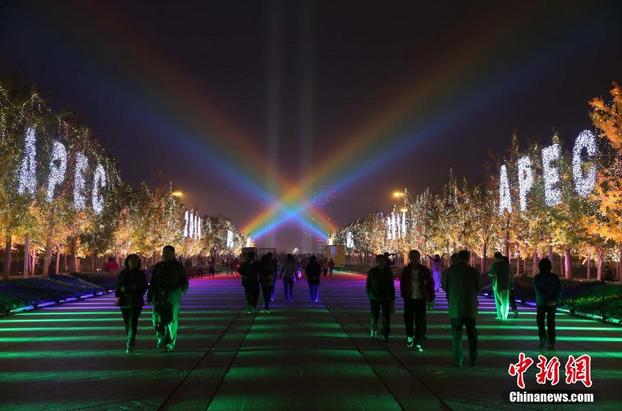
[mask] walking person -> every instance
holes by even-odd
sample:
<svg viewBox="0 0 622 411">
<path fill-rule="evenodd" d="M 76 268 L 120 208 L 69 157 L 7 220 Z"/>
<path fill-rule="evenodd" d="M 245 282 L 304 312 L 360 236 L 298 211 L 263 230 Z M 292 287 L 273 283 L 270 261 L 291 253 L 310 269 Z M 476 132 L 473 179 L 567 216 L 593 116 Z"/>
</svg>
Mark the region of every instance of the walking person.
<svg viewBox="0 0 622 411">
<path fill-rule="evenodd" d="M 178 316 L 179 312 L 181 293 L 185 293 L 188 288 L 188 279 L 184 267 L 175 257 L 175 247 L 168 245 L 163 248 L 163 260 L 155 265 L 148 294 L 148 300 L 153 303 L 152 319 L 157 338 L 156 349 L 164 345 L 167 352 L 175 350 L 179 320 Z"/>
<path fill-rule="evenodd" d="M 310 292 L 310 300 L 313 304 L 319 302 L 319 290 L 321 271 L 321 267 L 316 258 L 315 255 L 312 255 L 305 269 L 306 274 Z"/>
<path fill-rule="evenodd" d="M 115 257 L 109 257 L 104 267 L 104 271 L 106 271 L 112 273 L 117 273 L 119 270 L 119 266 L 117 262 Z"/>
<path fill-rule="evenodd" d="M 116 303 L 121 309 L 126 331 L 126 353 L 131 353 L 134 348 L 138 322 L 144 303 L 144 295 L 148 287 L 148 285 L 144 271 L 140 269 L 140 260 L 139 256 L 135 254 L 130 254 L 125 261 L 125 267 L 119 274 L 115 291 Z"/>
<path fill-rule="evenodd" d="M 325 279 L 328 275 L 328 262 L 325 256 L 321 260 L 322 275 Z"/>
<path fill-rule="evenodd" d="M 268 254 L 272 263 L 272 280 L 273 278 L 272 286 L 272 290 L 270 300 L 270 302 L 274 302 L 274 299 L 276 287 L 276 281 L 278 274 L 279 270 L 278 268 L 279 264 L 278 257 L 269 252 Z"/>
<path fill-rule="evenodd" d="M 429 269 L 420 263 L 421 256 L 419 251 L 413 250 L 409 252 L 409 264 L 403 268 L 400 277 L 400 290 L 401 296 L 404 300 L 404 321 L 407 337 L 406 344 L 411 349 L 414 345 L 415 350 L 419 352 L 423 351 L 423 341 L 425 337 L 426 319 L 426 305 L 432 303 L 435 297 L 434 282 L 432 275 Z"/>
<path fill-rule="evenodd" d="M 390 332 L 390 315 L 394 309 L 395 291 L 392 271 L 387 267 L 384 255 L 378 255 L 376 258 L 376 266 L 371 269 L 367 274 L 366 287 L 367 294 L 370 301 L 371 310 L 370 329 L 370 336 L 374 339 L 377 335 L 377 327 L 380 310 L 382 310 L 383 327 L 382 330 L 383 340 L 387 343 Z"/>
<path fill-rule="evenodd" d="M 505 320 L 507 319 L 509 310 L 510 290 L 510 268 L 504 257 L 499 251 L 494 254 L 495 261 L 491 267 L 488 274 L 492 281 L 492 287 L 494 296 L 496 311 L 496 319 Z"/>
<path fill-rule="evenodd" d="M 284 293 L 284 302 L 294 302 L 293 291 L 294 281 L 296 276 L 297 270 L 297 266 L 296 261 L 292 254 L 287 254 L 286 258 L 282 266 L 281 271 L 279 277 L 283 279 Z"/>
<path fill-rule="evenodd" d="M 458 253 L 458 262 L 446 270 L 443 287 L 448 297 L 449 315 L 452 331 L 452 347 L 454 363 L 458 366 L 462 366 L 463 362 L 462 335 L 462 330 L 465 326 L 468 339 L 470 359 L 472 367 L 476 365 L 478 361 L 477 343 L 478 339 L 476 327 L 476 321 L 478 309 L 478 294 L 481 289 L 481 277 L 479 271 L 469 265 L 470 254 L 467 250 L 463 250 Z"/>
<path fill-rule="evenodd" d="M 441 277 L 441 288 L 443 288 L 443 283 L 444 285 L 446 281 L 445 277 L 447 272 L 449 268 L 458 264 L 458 253 L 453 253 L 449 258 L 449 267 L 442 272 Z M 448 301 L 448 297 L 446 293 L 445 296 Z"/>
<path fill-rule="evenodd" d="M 334 270 L 335 264 L 333 259 L 331 258 L 328 263 L 328 273 L 330 277 L 332 277 Z"/>
<path fill-rule="evenodd" d="M 534 286 L 536 294 L 537 318 L 538 334 L 539 332 L 540 349 L 546 345 L 548 349 L 554 349 L 556 338 L 556 329 L 555 320 L 556 310 L 561 298 L 562 287 L 561 282 L 558 276 L 551 272 L 552 264 L 548 258 L 544 258 L 539 261 L 538 267 L 540 272 L 534 277 Z M 546 318 L 546 330 L 545 327 L 545 316 Z"/>
<path fill-rule="evenodd" d="M 433 257 L 428 255 L 429 259 L 430 257 L 432 276 L 433 274 L 434 286 L 434 290 L 437 291 L 441 288 L 441 277 L 443 269 L 443 263 L 441 258 L 439 254 L 437 254 Z"/>
<path fill-rule="evenodd" d="M 270 314 L 270 304 L 272 299 L 272 295 L 274 288 L 275 279 L 274 278 L 274 264 L 272 255 L 269 253 L 261 257 L 261 263 L 259 273 L 259 282 L 260 284 L 264 302 L 264 306 L 260 313 Z"/>
<path fill-rule="evenodd" d="M 241 282 L 244 289 L 246 306 L 248 314 L 256 313 L 257 309 L 257 303 L 259 292 L 259 275 L 260 269 L 259 265 L 255 260 L 255 253 L 251 251 L 243 255 L 244 260 L 239 269 L 239 273 L 241 278 Z"/>
</svg>

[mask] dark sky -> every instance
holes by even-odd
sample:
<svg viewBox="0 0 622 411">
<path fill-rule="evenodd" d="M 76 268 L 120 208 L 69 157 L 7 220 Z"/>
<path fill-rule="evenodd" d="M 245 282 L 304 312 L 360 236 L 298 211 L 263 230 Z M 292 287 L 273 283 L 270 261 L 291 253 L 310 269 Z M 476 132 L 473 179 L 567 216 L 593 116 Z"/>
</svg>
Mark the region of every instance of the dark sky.
<svg viewBox="0 0 622 411">
<path fill-rule="evenodd" d="M 335 224 L 344 224 L 371 211 L 391 207 L 390 191 L 405 186 L 415 193 L 427 187 L 439 188 L 452 167 L 456 174 L 478 182 L 484 176 L 489 150 L 503 152 L 515 130 L 523 140 L 549 141 L 554 130 L 569 144 L 583 128 L 590 128 L 587 100 L 608 94 L 612 80 L 622 82 L 622 3 L 615 1 L 511 2 L 247 1 L 59 1 L 37 2 L 5 0 L 0 7 L 0 78 L 17 75 L 28 83 L 35 83 L 54 108 L 70 108 L 78 113 L 119 162 L 125 178 L 134 185 L 143 179 L 153 185 L 172 183 L 186 193 L 185 202 L 205 213 L 229 215 L 241 227 L 263 210 L 268 200 L 259 193 L 280 194 L 275 175 L 294 183 L 318 174 L 307 193 L 310 197 L 326 186 L 335 191 L 323 209 Z M 259 243 L 267 245 L 275 239 L 279 247 L 301 246 L 301 227 L 289 222 Z M 321 165 L 334 156 L 336 160 L 326 169 Z"/>
</svg>

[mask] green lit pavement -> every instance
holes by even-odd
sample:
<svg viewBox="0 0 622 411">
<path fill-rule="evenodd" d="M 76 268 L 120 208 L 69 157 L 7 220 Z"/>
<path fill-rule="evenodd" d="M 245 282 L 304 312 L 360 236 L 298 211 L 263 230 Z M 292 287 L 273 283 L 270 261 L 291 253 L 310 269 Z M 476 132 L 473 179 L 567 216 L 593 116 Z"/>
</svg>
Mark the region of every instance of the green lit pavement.
<svg viewBox="0 0 622 411">
<path fill-rule="evenodd" d="M 478 366 L 457 368 L 452 364 L 450 332 L 446 301 L 443 292 L 439 293 L 434 309 L 428 312 L 427 336 L 423 353 L 416 353 L 405 346 L 401 298 L 397 299 L 396 314 L 392 316 L 392 339 L 386 343 L 368 338 L 368 302 L 364 293 L 364 281 L 352 275 L 343 275 L 323 286 L 323 302 L 351 337 L 353 341 L 392 390 L 405 409 L 435 409 L 436 404 L 421 407 L 421 394 L 412 387 L 424 387 L 445 406 L 455 410 L 552 409 L 578 409 L 621 410 L 622 392 L 619 387 L 622 380 L 622 343 L 622 327 L 604 324 L 595 321 L 558 314 L 556 351 L 538 351 L 535 309 L 519 305 L 519 316 L 505 321 L 495 320 L 494 301 L 480 296 L 480 314 L 478 318 L 479 348 L 480 360 Z M 526 388 L 530 390 L 576 390 L 596 393 L 597 402 L 591 405 L 512 405 L 506 400 L 509 390 L 517 390 L 515 377 L 510 377 L 507 371 L 510 363 L 515 363 L 520 352 L 532 357 L 537 362 L 539 353 L 550 359 L 554 354 L 561 360 L 560 383 L 555 387 L 537 384 L 535 376 L 537 371 L 535 363 L 525 374 Z M 582 384 L 566 385 L 564 381 L 564 366 L 569 354 L 577 357 L 586 353 L 592 355 L 592 388 L 586 389 Z M 409 377 L 408 388 L 399 393 L 401 378 L 395 378 L 391 373 L 399 371 Z M 468 364 L 468 353 L 465 335 L 465 364 Z"/>
<path fill-rule="evenodd" d="M 443 297 L 429 315 L 425 352 L 416 353 L 406 348 L 399 298 L 396 314 L 392 316 L 392 336 L 388 344 L 368 337 L 368 306 L 362 277 L 343 274 L 322 282 L 319 305 L 308 303 L 308 288 L 303 281 L 295 284 L 296 303 L 282 304 L 282 283 L 277 283 L 276 301 L 271 315 L 250 316 L 242 310 L 243 298 L 239 280 L 225 277 L 192 280 L 189 293 L 183 297 L 177 352 L 166 354 L 155 349 L 148 307 L 141 317 L 135 354 L 125 355 L 122 319 L 110 295 L 0 318 L 0 409 L 45 409 L 54 410 L 91 409 L 130 410 L 134 409 L 225 410 L 359 410 L 514 409 L 507 401 L 507 391 L 515 388 L 515 380 L 507 374 L 507 367 L 521 351 L 536 359 L 538 353 L 534 310 L 525 308 L 517 319 L 500 322 L 495 320 L 492 300 L 482 298 L 479 324 L 481 360 L 477 367 L 456 368 L 451 363 L 449 328 Z M 592 407 L 583 405 L 574 408 L 617 410 L 621 400 L 622 328 L 560 314 L 558 321 L 558 343 L 556 352 L 563 364 L 568 355 L 592 354 L 593 388 L 598 400 Z M 535 390 L 535 364 L 526 374 L 527 388 Z M 577 388 L 582 386 L 564 386 L 562 368 L 560 389 Z M 541 405 L 521 409 L 547 409 Z"/>
</svg>

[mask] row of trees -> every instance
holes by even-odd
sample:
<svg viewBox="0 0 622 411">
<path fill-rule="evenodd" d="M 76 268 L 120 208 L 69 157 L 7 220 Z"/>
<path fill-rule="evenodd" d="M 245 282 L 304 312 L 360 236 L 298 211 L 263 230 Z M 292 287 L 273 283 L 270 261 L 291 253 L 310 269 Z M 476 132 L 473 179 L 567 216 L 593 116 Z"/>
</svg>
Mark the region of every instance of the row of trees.
<svg viewBox="0 0 622 411">
<path fill-rule="evenodd" d="M 12 271 L 20 271 L 25 274 L 39 272 L 47 274 L 50 269 L 60 273 L 62 255 L 64 270 L 80 271 L 79 258 L 91 257 L 91 269 L 96 269 L 97 259 L 105 255 L 123 256 L 131 252 L 138 253 L 147 258 L 155 258 L 164 244 L 173 244 L 183 255 L 192 256 L 234 252 L 245 244 L 247 238 L 227 218 L 203 216 L 202 238 L 185 238 L 183 233 L 185 207 L 170 189 L 151 189 L 144 183 L 134 190 L 121 178 L 117 163 L 91 135 L 89 129 L 79 122 L 75 114 L 67 111 L 53 112 L 34 88 L 0 84 L 0 226 L 3 249 L 2 258 L 3 278 L 8 278 Z M 12 260 L 15 255 L 23 256 L 23 267 L 14 268 Z"/>
<path fill-rule="evenodd" d="M 456 179 L 451 172 L 447 184 L 438 192 L 425 191 L 413 197 L 405 190 L 404 203 L 387 213 L 375 212 L 344 227 L 332 235 L 334 244 L 348 244 L 348 232 L 351 239 L 349 253 L 364 256 L 389 251 L 400 253 L 415 248 L 429 254 L 449 254 L 461 248 L 468 248 L 480 262 L 482 271 L 486 271 L 487 257 L 495 250 L 500 250 L 515 259 L 516 271 L 533 272 L 538 259 L 546 255 L 554 261 L 561 274 L 568 278 L 572 277 L 572 258 L 579 258 L 589 268 L 595 263 L 598 280 L 603 278 L 603 265 L 610 261 L 618 262 L 618 273 L 622 272 L 620 265 L 622 258 L 622 90 L 614 83 L 610 101 L 600 98 L 589 101 L 591 119 L 597 131 L 598 155 L 582 168 L 594 164 L 597 170 L 595 188 L 585 197 L 577 194 L 573 181 L 573 164 L 562 156 L 558 161 L 561 201 L 555 206 L 546 206 L 543 166 L 540 155 L 542 147 L 533 142 L 522 150 L 515 135 L 505 155 L 492 159 L 497 172 L 504 163 L 510 177 L 510 189 L 513 207 L 500 213 L 499 173 L 491 172 L 482 184 L 474 184 Z M 533 183 L 526 198 L 526 207 L 520 207 L 517 160 L 527 154 L 532 161 Z M 407 230 L 393 235 L 387 222 L 392 220 L 392 212 L 399 218 L 405 216 Z M 553 135 L 553 143 L 561 143 L 559 136 Z"/>
</svg>

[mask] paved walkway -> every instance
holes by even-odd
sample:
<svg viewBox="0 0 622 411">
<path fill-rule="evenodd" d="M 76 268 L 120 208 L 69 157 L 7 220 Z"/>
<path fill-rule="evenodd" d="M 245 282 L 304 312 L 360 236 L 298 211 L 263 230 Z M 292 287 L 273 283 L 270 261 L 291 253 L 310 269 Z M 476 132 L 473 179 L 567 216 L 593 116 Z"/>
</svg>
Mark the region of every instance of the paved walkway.
<svg viewBox="0 0 622 411">
<path fill-rule="evenodd" d="M 342 274 L 322 283 L 319 305 L 308 303 L 308 291 L 304 281 L 295 285 L 295 304 L 282 304 L 282 284 L 277 285 L 277 300 L 271 315 L 248 316 L 242 309 L 242 291 L 238 280 L 224 277 L 192 280 L 189 293 L 182 299 L 180 335 L 176 353 L 163 353 L 155 350 L 148 309 L 142 314 L 135 354 L 125 355 L 121 315 L 112 304 L 112 296 L 104 296 L 0 319 L 0 409 L 99 410 L 177 409 L 182 410 L 437 410 L 560 409 L 565 406 L 512 406 L 507 399 L 508 391 L 516 389 L 515 380 L 507 374 L 508 363 L 515 362 L 520 351 L 537 359 L 534 309 L 523 308 L 518 318 L 502 322 L 494 320 L 494 306 L 491 300 L 482 297 L 478 325 L 480 336 L 480 366 L 455 368 L 450 357 L 450 337 L 444 297 L 440 295 L 435 309 L 428 314 L 428 334 L 424 353 L 417 353 L 405 348 L 400 299 L 393 320 L 393 334 L 388 344 L 368 337 L 368 307 L 362 276 Z M 578 409 L 619 410 L 622 402 L 622 350 L 622 328 L 560 314 L 558 318 L 558 341 L 556 353 L 562 361 L 560 389 L 579 388 L 583 386 L 565 386 L 563 379 L 563 366 L 568 355 L 592 354 L 592 390 L 597 396 L 597 404 L 571 407 Z M 527 389 L 537 389 L 534 364 L 526 375 Z"/>
</svg>

